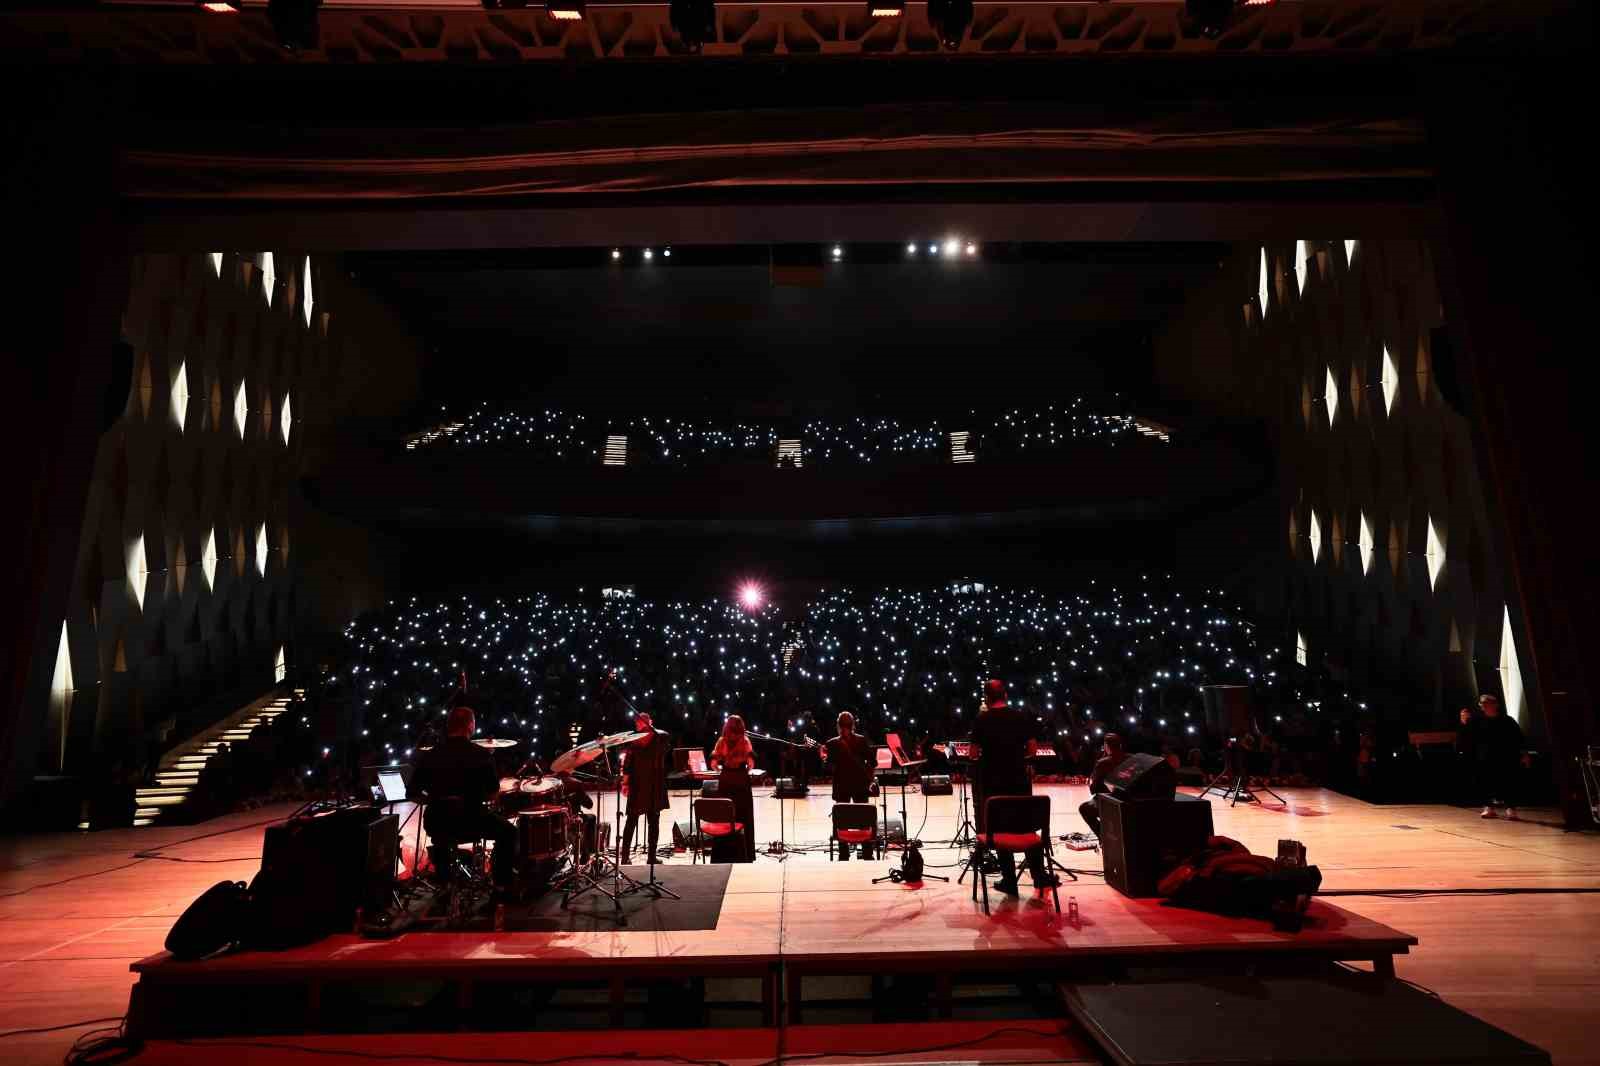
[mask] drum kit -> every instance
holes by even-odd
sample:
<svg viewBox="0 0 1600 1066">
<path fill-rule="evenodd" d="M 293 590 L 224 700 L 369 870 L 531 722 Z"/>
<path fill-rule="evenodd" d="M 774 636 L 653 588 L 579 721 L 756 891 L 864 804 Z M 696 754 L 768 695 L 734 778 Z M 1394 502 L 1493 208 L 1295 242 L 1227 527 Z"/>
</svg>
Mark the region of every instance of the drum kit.
<svg viewBox="0 0 1600 1066">
<path fill-rule="evenodd" d="M 558 756 L 550 765 L 549 773 L 502 778 L 495 808 L 507 818 L 516 818 L 523 862 L 561 871 L 548 883 L 551 890 L 562 892 L 561 907 L 566 908 L 572 900 L 592 892 L 610 899 L 619 924 L 627 921 L 621 910 L 621 897 L 644 891 L 657 898 L 676 896 L 655 878 L 653 854 L 649 880 L 640 881 L 623 872 L 620 850 L 620 825 L 609 824 L 604 814 L 605 792 L 599 792 L 600 811 L 593 817 L 576 812 L 573 807 L 591 805 L 580 782 L 613 779 L 611 752 L 649 736 L 644 732 L 622 731 L 584 742 Z M 476 740 L 480 746 L 494 748 L 509 747 L 514 741 Z M 613 818 L 620 823 L 622 800 L 617 792 Z M 599 774 L 584 773 L 583 768 L 602 761 Z"/>
</svg>

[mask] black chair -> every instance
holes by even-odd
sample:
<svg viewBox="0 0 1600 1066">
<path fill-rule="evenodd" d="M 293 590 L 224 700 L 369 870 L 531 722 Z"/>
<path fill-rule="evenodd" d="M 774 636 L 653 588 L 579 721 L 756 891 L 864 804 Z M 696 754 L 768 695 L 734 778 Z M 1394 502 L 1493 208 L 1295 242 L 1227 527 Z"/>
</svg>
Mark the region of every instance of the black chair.
<svg viewBox="0 0 1600 1066">
<path fill-rule="evenodd" d="M 831 811 L 833 829 L 829 854 L 830 862 L 835 858 L 836 844 L 847 847 L 851 845 L 862 845 L 866 847 L 861 858 L 871 860 L 870 846 L 877 834 L 878 808 L 871 803 L 836 803 Z"/>
<path fill-rule="evenodd" d="M 1041 850 L 1040 865 L 1049 875 L 1053 862 L 1050 825 L 1050 799 L 1048 795 L 988 796 L 984 809 L 984 829 L 975 835 L 972 861 L 975 871 L 981 871 L 985 852 L 989 850 L 1027 853 L 1036 849 Z M 974 878 L 973 901 L 977 902 L 980 884 L 982 888 L 984 914 L 989 914 L 987 878 L 979 872 Z M 1057 914 L 1061 911 L 1057 884 L 1053 881 L 1049 885 Z"/>
<path fill-rule="evenodd" d="M 430 837 L 429 852 L 434 871 L 434 880 L 438 889 L 436 904 L 443 902 L 443 921 L 448 928 L 463 925 L 487 907 L 493 896 L 493 883 L 488 869 L 486 840 L 480 835 L 461 835 L 456 827 L 466 825 L 466 803 L 461 797 L 449 796 L 430 800 L 424 813 L 424 826 Z"/>
<path fill-rule="evenodd" d="M 696 830 L 701 840 L 709 842 L 712 852 L 707 861 L 718 861 L 715 856 L 723 840 L 732 843 L 739 841 L 747 830 L 744 823 L 736 821 L 737 816 L 733 800 L 724 797 L 700 798 L 695 805 Z M 700 853 L 697 849 L 692 861 L 697 861 Z"/>
</svg>

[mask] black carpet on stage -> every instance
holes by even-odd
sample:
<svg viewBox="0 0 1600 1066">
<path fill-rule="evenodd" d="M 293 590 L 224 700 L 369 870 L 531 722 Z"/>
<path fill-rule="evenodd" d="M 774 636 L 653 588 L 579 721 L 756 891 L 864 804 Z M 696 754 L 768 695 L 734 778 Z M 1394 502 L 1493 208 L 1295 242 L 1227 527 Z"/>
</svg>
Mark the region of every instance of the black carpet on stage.
<svg viewBox="0 0 1600 1066">
<path fill-rule="evenodd" d="M 621 898 L 627 929 L 671 931 L 715 930 L 732 868 L 727 864 L 667 864 L 657 864 L 656 879 L 682 899 L 662 898 L 658 900 L 643 890 Z M 561 908 L 561 893 L 549 891 L 523 908 L 507 908 L 506 929 L 512 931 L 604 931 L 618 928 L 612 901 L 594 890 L 572 900 L 566 909 Z M 648 881 L 649 871 L 646 866 L 625 866 L 623 872 L 640 882 Z"/>
</svg>

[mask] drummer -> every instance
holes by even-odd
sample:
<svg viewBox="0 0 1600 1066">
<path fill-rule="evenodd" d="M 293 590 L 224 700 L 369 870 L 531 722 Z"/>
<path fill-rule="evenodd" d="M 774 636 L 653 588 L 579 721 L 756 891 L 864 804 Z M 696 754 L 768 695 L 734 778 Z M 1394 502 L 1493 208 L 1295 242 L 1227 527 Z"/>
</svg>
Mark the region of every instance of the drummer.
<svg viewBox="0 0 1600 1066">
<path fill-rule="evenodd" d="M 487 839 L 494 841 L 491 864 L 497 896 L 508 894 L 512 888 L 517 840 L 515 829 L 509 821 L 491 812 L 485 804 L 497 794 L 499 779 L 491 752 L 471 741 L 476 727 L 475 712 L 469 707 L 460 704 L 450 709 L 446 722 L 446 740 L 419 755 L 409 788 L 427 803 L 422 824 L 429 836 L 464 841 Z"/>
<path fill-rule="evenodd" d="M 634 715 L 634 729 L 644 736 L 628 745 L 623 770 L 628 793 L 625 825 L 622 838 L 623 862 L 630 861 L 635 830 L 640 817 L 646 817 L 646 838 L 647 856 L 656 853 L 659 840 L 660 813 L 669 805 L 667 781 L 670 746 L 668 734 L 654 728 L 650 714 L 641 711 Z"/>
</svg>

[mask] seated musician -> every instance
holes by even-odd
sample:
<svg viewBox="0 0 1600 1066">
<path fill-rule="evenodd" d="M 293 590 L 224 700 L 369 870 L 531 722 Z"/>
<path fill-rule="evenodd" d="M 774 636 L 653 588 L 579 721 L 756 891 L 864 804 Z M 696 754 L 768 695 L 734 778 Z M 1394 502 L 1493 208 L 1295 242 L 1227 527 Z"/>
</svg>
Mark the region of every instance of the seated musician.
<svg viewBox="0 0 1600 1066">
<path fill-rule="evenodd" d="M 658 849 L 661 811 L 669 805 L 667 782 L 671 741 L 666 733 L 655 729 L 649 713 L 639 712 L 634 717 L 634 729 L 645 736 L 627 746 L 624 772 L 627 788 L 626 819 L 622 840 L 623 861 L 630 861 L 636 828 L 641 815 L 645 818 L 647 855 L 654 855 Z"/>
<path fill-rule="evenodd" d="M 832 797 L 834 802 L 867 803 L 872 782 L 875 753 L 873 746 L 855 730 L 855 718 L 848 709 L 837 716 L 838 734 L 819 748 L 820 757 L 832 770 Z M 839 858 L 847 861 L 850 857 L 850 844 L 839 840 Z M 871 841 L 862 844 L 862 858 L 870 860 L 874 856 Z"/>
<path fill-rule="evenodd" d="M 1089 780 L 1090 799 L 1079 806 L 1080 814 L 1091 831 L 1098 837 L 1101 827 L 1096 796 L 1110 790 L 1106 780 L 1110 774 L 1126 757 L 1122 739 L 1118 733 L 1107 733 L 1104 737 L 1103 754 L 1096 762 Z"/>
<path fill-rule="evenodd" d="M 493 841 L 491 869 L 497 894 L 510 893 L 515 867 L 517 838 L 513 823 L 487 809 L 486 802 L 498 793 L 500 779 L 492 752 L 472 742 L 476 713 L 469 707 L 459 705 L 449 710 L 444 741 L 419 755 L 409 788 L 427 804 L 423 824 L 428 836 L 466 842 L 482 838 Z"/>
</svg>

